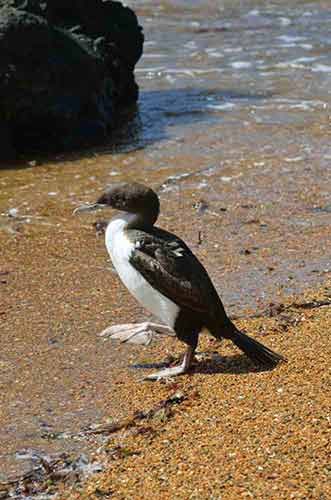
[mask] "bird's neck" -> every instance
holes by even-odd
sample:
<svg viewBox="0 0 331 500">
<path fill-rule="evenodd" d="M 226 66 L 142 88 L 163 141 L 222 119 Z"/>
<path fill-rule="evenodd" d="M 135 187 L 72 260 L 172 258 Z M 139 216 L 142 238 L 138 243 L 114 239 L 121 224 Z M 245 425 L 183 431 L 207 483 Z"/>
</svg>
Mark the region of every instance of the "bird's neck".
<svg viewBox="0 0 331 500">
<path fill-rule="evenodd" d="M 120 212 L 112 218 L 108 226 L 107 231 L 113 236 L 118 233 L 124 231 L 128 229 L 146 229 L 153 225 L 154 220 L 150 221 L 148 217 L 147 219 L 142 213 L 136 213 Z"/>
</svg>

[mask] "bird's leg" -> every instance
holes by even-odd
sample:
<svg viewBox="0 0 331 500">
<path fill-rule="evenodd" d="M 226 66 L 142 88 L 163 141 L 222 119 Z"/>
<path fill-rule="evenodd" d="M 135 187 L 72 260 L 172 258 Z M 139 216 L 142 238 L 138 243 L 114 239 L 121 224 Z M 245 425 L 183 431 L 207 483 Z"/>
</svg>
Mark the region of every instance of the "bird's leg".
<svg viewBox="0 0 331 500">
<path fill-rule="evenodd" d="M 173 367 L 164 369 L 146 376 L 143 380 L 158 380 L 162 378 L 166 378 L 171 377 L 185 373 L 189 370 L 194 357 L 195 347 L 189 345 L 185 351 L 182 363 L 178 366 Z"/>
<path fill-rule="evenodd" d="M 102 331 L 99 336 L 110 338 L 112 340 L 117 340 L 123 343 L 125 342 L 145 345 L 149 345 L 154 340 L 166 336 L 175 336 L 175 332 L 169 327 L 165 325 L 148 322 L 144 322 L 139 324 L 131 323 L 132 324 L 114 325 L 109 327 Z"/>
</svg>

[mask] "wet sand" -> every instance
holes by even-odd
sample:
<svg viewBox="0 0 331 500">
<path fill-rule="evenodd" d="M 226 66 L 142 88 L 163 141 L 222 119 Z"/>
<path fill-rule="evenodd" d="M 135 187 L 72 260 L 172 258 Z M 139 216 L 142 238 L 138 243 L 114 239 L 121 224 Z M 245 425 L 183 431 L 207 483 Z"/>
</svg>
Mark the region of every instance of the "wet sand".
<svg viewBox="0 0 331 500">
<path fill-rule="evenodd" d="M 64 224 L 63 228 L 50 231 L 49 226 L 23 225 L 15 236 L 5 237 L 2 241 L 2 253 L 5 264 L 1 269 L 2 274 L 1 329 L 1 356 L 0 360 L 1 382 L 1 465 L 7 474 L 30 467 L 29 461 L 15 461 L 15 451 L 22 455 L 25 449 L 49 453 L 65 450 L 75 451 L 82 446 L 73 440 L 51 438 L 58 433 L 75 431 L 107 413 L 103 402 L 112 400 L 113 411 L 120 414 L 120 386 L 124 382 L 126 365 L 130 362 L 130 352 L 115 345 L 105 350 L 103 342 L 95 336 L 107 323 L 122 315 L 120 302 L 124 292 L 117 286 L 105 257 L 101 240 L 96 240 L 92 231 L 82 229 L 76 237 L 70 237 L 69 226 Z M 119 369 L 113 381 L 114 366 Z M 130 319 L 136 311 L 134 306 Z"/>
</svg>

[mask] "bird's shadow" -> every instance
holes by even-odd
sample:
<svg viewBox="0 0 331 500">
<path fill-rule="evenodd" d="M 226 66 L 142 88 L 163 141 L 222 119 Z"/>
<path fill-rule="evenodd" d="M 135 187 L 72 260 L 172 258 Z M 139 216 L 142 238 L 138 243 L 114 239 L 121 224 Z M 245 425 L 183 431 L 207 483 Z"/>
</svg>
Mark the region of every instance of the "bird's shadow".
<svg viewBox="0 0 331 500">
<path fill-rule="evenodd" d="M 228 374 L 237 374 L 258 373 L 272 370 L 277 365 L 263 366 L 257 366 L 244 354 L 238 354 L 230 356 L 222 356 L 215 352 L 199 352 L 196 356 L 204 358 L 194 362 L 189 372 L 191 376 L 198 373 L 203 374 L 215 374 L 219 373 Z M 137 369 L 162 369 L 174 364 L 178 364 L 181 361 L 178 359 L 169 361 L 168 359 L 158 362 L 137 363 L 130 365 L 130 368 Z"/>
<path fill-rule="evenodd" d="M 237 354 L 230 356 L 222 356 L 217 353 L 211 353 L 210 357 L 193 365 L 192 369 L 192 373 L 211 374 L 223 373 L 224 374 L 241 374 L 265 372 L 273 369 L 275 365 L 264 366 L 260 365 L 256 365 L 244 354 Z"/>
</svg>

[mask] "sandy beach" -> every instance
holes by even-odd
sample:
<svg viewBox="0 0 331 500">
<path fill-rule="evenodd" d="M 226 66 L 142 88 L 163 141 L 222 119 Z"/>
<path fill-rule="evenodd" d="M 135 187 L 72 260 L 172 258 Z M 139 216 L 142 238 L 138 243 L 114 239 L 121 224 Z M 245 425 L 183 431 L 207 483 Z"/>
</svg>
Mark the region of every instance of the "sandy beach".
<svg viewBox="0 0 331 500">
<path fill-rule="evenodd" d="M 123 392 L 123 398 L 130 398 L 132 411 L 152 406 L 161 397 L 165 398 L 174 393 L 183 394 L 183 401 L 167 411 L 161 410 L 152 417 L 110 437 L 102 455 L 108 461 L 105 471 L 94 476 L 82 486 L 60 495 L 60 499 L 135 498 L 199 499 L 218 498 L 326 499 L 330 497 L 330 431 L 330 364 L 331 346 L 329 334 L 331 318 L 331 289 L 329 283 L 319 291 L 310 291 L 287 303 L 283 310 L 259 318 L 240 321 L 240 326 L 268 344 L 288 356 L 288 363 L 266 372 L 256 371 L 249 361 L 230 346 L 220 348 L 207 338 L 201 341 L 198 358 L 205 360 L 198 362 L 193 373 L 179 378 L 173 383 L 147 383 L 139 384 L 128 379 Z"/>
<path fill-rule="evenodd" d="M 222 499 L 254 498 L 327 500 L 331 497 L 330 440 L 331 211 L 330 84 L 330 1 L 258 2 L 254 0 L 223 2 L 162 1 L 158 6 L 151 0 L 131 3 L 145 32 L 144 54 L 134 72 L 140 91 L 137 107 L 131 110 L 102 146 L 49 157 L 33 154 L 14 163 L 0 165 L 0 498 L 47 498 L 56 493 L 61 500 L 109 498 L 123 499 Z M 115 344 L 97 335 L 107 326 L 150 319 L 120 282 L 111 264 L 102 235 L 96 231 L 96 221 L 111 219 L 113 211 L 73 216 L 73 210 L 82 203 L 95 202 L 109 183 L 134 180 L 151 186 L 160 196 L 161 214 L 156 224 L 182 238 L 206 267 L 229 315 L 240 328 L 289 359 L 270 371 L 259 371 L 234 347 L 201 334 L 196 362 L 191 373 L 169 382 L 140 382 L 143 377 L 167 362 L 176 364 L 184 346 L 170 339 L 147 347 Z"/>
</svg>

